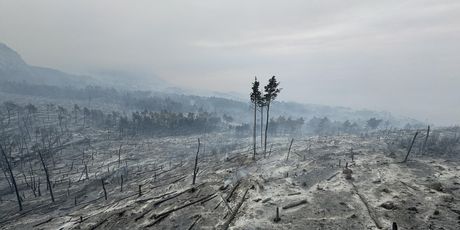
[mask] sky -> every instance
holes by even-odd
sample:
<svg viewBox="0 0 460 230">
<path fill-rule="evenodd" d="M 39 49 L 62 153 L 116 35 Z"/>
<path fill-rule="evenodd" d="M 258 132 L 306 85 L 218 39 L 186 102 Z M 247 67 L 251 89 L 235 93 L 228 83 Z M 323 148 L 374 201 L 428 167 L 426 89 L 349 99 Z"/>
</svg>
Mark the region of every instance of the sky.
<svg viewBox="0 0 460 230">
<path fill-rule="evenodd" d="M 50 67 L 73 73 L 89 73 L 102 70 L 117 70 L 147 73 L 161 78 L 179 87 L 227 92 L 235 92 L 248 96 L 251 82 L 256 75 L 264 84 L 273 75 L 277 76 L 283 89 L 279 100 L 342 106 L 360 109 L 370 109 L 413 117 L 422 121 L 441 125 L 460 124 L 460 0 L 388 0 L 384 1 L 302 0 L 281 1 L 277 0 L 213 0 L 185 1 L 171 0 L 166 1 L 144 0 L 43 0 L 39 1 L 19 0 L 0 0 L 0 40 L 19 52 L 29 64 Z"/>
</svg>

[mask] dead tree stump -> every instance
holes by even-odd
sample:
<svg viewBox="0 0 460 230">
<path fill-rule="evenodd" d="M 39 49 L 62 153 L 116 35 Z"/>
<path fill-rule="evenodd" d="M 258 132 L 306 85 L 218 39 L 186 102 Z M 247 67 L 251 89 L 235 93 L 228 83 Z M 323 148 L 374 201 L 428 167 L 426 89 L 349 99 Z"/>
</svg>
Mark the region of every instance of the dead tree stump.
<svg viewBox="0 0 460 230">
<path fill-rule="evenodd" d="M 280 221 L 281 220 L 279 216 L 279 207 L 276 207 L 276 215 L 274 219 L 275 224 L 276 223 Z"/>
</svg>

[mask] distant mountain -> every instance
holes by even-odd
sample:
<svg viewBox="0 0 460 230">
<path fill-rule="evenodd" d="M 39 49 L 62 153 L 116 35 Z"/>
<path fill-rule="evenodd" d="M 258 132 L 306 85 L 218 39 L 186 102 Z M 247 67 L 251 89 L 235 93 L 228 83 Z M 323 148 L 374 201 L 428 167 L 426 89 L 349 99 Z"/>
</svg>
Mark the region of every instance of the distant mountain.
<svg viewBox="0 0 460 230">
<path fill-rule="evenodd" d="M 67 86 L 71 85 L 76 87 L 85 85 L 92 80 L 91 77 L 68 74 L 55 69 L 32 66 L 27 64 L 18 53 L 3 43 L 0 43 L 0 80 L 5 81 L 25 82 L 33 84 L 43 84 L 61 86 Z"/>
<path fill-rule="evenodd" d="M 17 52 L 3 43 L 0 43 L 0 81 L 23 82 L 30 84 L 38 84 L 56 86 L 70 86 L 79 88 L 91 85 L 105 87 L 112 87 L 117 89 L 130 90 L 163 90 L 171 86 L 170 84 L 159 78 L 150 74 L 144 74 L 121 71 L 115 71 L 111 70 L 107 71 L 99 71 L 86 75 L 69 74 L 55 69 L 33 66 L 27 64 Z"/>
</svg>

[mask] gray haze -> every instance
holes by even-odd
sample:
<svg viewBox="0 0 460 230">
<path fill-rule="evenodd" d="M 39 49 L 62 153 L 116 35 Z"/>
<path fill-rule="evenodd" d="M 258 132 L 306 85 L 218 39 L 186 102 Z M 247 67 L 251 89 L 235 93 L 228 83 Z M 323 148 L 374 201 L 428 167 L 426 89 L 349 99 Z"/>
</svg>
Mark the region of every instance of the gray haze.
<svg viewBox="0 0 460 230">
<path fill-rule="evenodd" d="M 143 0 L 129 1 L 109 0 L 101 1 L 85 0 L 73 1 L 51 0 L 36 1 L 14 0 L 8 1 L 0 0 L 0 42 L 4 42 L 19 52 L 28 63 L 78 73 L 89 73 L 104 70 L 115 70 L 140 72 L 159 76 L 169 82 L 181 87 L 222 91 L 235 91 L 244 95 L 248 94 L 250 81 L 257 76 L 265 81 L 270 75 L 278 75 L 284 89 L 280 99 L 309 103 L 336 105 L 388 111 L 439 124 L 460 123 L 460 1 L 431 0 L 346 1 L 341 0 L 325 1 L 244 1 L 240 0 L 224 1 L 159 1 Z"/>
</svg>

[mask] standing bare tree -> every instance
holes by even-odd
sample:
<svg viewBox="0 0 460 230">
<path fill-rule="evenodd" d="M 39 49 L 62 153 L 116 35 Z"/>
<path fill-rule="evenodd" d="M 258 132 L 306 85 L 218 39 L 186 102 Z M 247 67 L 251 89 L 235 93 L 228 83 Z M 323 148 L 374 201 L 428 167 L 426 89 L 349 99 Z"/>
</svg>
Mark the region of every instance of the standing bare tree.
<svg viewBox="0 0 460 230">
<path fill-rule="evenodd" d="M 12 171 L 11 165 L 9 161 L 7 156 L 6 155 L 5 151 L 2 145 L 0 143 L 0 150 L 4 158 L 9 171 L 12 183 L 14 187 L 18 203 L 19 209 L 21 211 L 23 210 L 21 198 L 19 194 L 19 192 L 14 175 Z"/>
<path fill-rule="evenodd" d="M 47 184 L 49 189 L 52 202 L 55 202 L 54 196 L 53 194 L 52 187 L 49 175 L 48 169 L 45 162 L 41 152 L 37 147 L 37 151 L 39 155 L 41 161 L 45 174 L 47 182 Z M 51 151 L 51 149 L 48 150 Z"/>
<path fill-rule="evenodd" d="M 260 84 L 259 81 L 258 82 L 256 77 L 254 81 L 252 84 L 252 91 L 250 95 L 250 98 L 252 103 L 254 107 L 254 113 L 253 132 L 253 159 L 255 159 L 256 153 L 256 126 L 257 112 L 258 102 L 261 98 L 261 93 L 259 89 Z"/>
<path fill-rule="evenodd" d="M 265 132 L 264 151 L 264 155 L 266 152 L 267 142 L 267 138 L 269 122 L 269 115 L 271 102 L 275 100 L 281 90 L 279 87 L 280 81 L 279 83 L 276 79 L 274 75 L 273 77 L 269 79 L 269 84 L 264 87 L 265 91 L 265 95 L 264 96 L 267 109 Z"/>
</svg>

